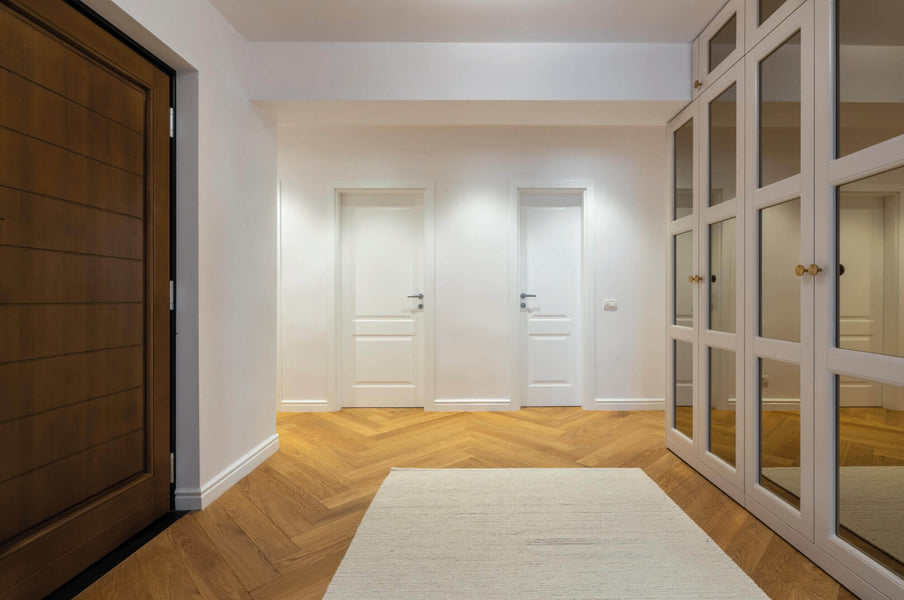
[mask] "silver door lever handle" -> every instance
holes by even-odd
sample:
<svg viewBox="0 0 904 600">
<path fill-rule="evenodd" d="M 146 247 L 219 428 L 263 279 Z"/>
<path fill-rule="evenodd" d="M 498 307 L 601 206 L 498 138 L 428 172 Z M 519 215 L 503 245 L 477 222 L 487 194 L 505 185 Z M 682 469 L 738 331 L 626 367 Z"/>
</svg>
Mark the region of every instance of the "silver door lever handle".
<svg viewBox="0 0 904 600">
<path fill-rule="evenodd" d="M 537 297 L 536 294 L 531 294 L 521 293 L 520 295 L 521 299 L 529 298 L 533 298 Z"/>
<path fill-rule="evenodd" d="M 423 293 L 419 293 L 421 294 L 409 295 L 408 294 L 407 298 L 415 298 L 422 299 L 424 298 L 424 294 Z"/>
</svg>

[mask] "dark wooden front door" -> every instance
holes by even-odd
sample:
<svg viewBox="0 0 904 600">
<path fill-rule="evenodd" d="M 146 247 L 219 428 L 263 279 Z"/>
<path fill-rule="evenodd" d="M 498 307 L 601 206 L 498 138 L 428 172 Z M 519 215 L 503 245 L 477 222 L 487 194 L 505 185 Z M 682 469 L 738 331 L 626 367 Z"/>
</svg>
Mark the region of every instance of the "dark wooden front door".
<svg viewBox="0 0 904 600">
<path fill-rule="evenodd" d="M 164 513 L 170 505 L 169 440 L 169 76 L 62 0 L 0 0 L 0 598 L 35 598 L 47 594 Z"/>
</svg>

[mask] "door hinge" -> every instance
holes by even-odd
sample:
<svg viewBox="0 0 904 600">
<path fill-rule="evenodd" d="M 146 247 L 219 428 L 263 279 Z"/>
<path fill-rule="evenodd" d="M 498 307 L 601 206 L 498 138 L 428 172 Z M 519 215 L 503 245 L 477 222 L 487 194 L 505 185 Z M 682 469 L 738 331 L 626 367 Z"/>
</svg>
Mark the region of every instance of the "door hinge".
<svg viewBox="0 0 904 600">
<path fill-rule="evenodd" d="M 170 483 L 175 483 L 175 462 L 174 453 L 170 452 Z"/>
<path fill-rule="evenodd" d="M 175 307 L 175 292 L 174 281 L 170 279 L 169 284 L 169 308 L 172 312 Z"/>
<path fill-rule="evenodd" d="M 175 128 L 175 109 L 172 107 L 170 107 L 169 112 L 169 124 L 170 138 L 174 138 Z"/>
</svg>

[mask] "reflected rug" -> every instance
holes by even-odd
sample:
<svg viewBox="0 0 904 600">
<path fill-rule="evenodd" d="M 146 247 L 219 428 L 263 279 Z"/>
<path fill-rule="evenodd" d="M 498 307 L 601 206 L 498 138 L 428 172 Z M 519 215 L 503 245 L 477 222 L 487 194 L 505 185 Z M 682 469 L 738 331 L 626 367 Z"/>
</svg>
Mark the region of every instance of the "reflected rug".
<svg viewBox="0 0 904 600">
<path fill-rule="evenodd" d="M 904 563 L 904 466 L 845 466 L 840 468 L 840 509 L 839 520 L 842 525 L 863 539 Z M 775 483 L 799 497 L 801 488 L 799 467 L 763 468 L 763 475 Z"/>
</svg>

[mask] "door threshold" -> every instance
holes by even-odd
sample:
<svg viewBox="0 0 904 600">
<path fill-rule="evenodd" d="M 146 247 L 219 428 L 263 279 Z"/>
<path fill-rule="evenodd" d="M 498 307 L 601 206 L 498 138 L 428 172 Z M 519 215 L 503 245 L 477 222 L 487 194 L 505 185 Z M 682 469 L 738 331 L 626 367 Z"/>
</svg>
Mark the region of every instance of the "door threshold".
<svg viewBox="0 0 904 600">
<path fill-rule="evenodd" d="M 190 511 L 170 511 L 86 569 L 46 597 L 45 600 L 67 600 L 73 598 L 81 593 L 122 562 Z"/>
</svg>

